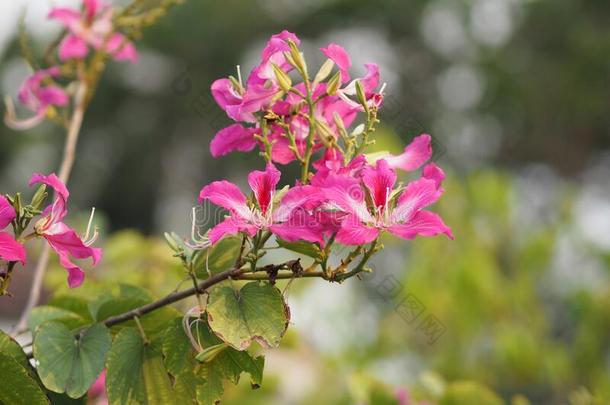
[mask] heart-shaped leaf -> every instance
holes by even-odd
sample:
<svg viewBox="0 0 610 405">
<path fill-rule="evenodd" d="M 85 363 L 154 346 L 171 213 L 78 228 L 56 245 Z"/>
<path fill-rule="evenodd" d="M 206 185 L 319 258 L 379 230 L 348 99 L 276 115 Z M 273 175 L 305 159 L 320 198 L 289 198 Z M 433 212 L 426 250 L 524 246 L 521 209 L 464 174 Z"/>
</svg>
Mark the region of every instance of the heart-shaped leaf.
<svg viewBox="0 0 610 405">
<path fill-rule="evenodd" d="M 175 394 L 160 353 L 148 344 L 143 341 L 138 330 L 133 328 L 124 328 L 117 335 L 108 356 L 107 364 L 106 385 L 110 405 L 150 405 L 175 403 Z"/>
<path fill-rule="evenodd" d="M 289 309 L 285 303 L 280 291 L 274 286 L 268 283 L 258 282 L 251 282 L 246 284 L 239 290 L 227 285 L 218 286 L 209 292 L 207 305 L 208 321 L 213 332 L 222 340 L 238 350 L 246 350 L 254 340 L 265 347 L 277 347 L 287 328 L 290 317 Z"/>
<path fill-rule="evenodd" d="M 78 398 L 85 394 L 101 372 L 104 366 L 105 357 L 111 345 L 111 338 L 107 328 L 101 324 L 95 324 L 76 336 L 64 324 L 53 321 L 42 324 L 38 329 L 33 345 L 34 357 L 39 361 L 38 372 L 43 383 L 49 390 L 59 393 L 65 392 L 70 398 Z"/>
</svg>

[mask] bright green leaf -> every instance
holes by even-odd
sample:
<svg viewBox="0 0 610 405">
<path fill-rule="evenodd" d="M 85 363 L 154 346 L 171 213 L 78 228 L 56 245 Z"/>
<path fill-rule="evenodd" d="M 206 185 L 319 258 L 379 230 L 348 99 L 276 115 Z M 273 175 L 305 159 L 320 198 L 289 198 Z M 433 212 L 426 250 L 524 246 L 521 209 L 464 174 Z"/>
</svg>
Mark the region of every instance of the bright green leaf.
<svg viewBox="0 0 610 405">
<path fill-rule="evenodd" d="M 182 318 L 176 318 L 164 333 L 163 338 L 162 349 L 165 359 L 165 364 L 169 373 L 176 377 L 180 374 L 192 370 L 195 364 L 193 360 L 194 356 L 194 350 L 184 331 L 182 324 Z"/>
<path fill-rule="evenodd" d="M 0 353 L 11 357 L 26 369 L 30 369 L 30 364 L 27 358 L 20 345 L 12 338 L 8 335 L 1 331 L 0 332 Z"/>
<path fill-rule="evenodd" d="M 34 357 L 39 361 L 38 372 L 43 383 L 49 390 L 60 393 L 66 392 L 70 398 L 78 398 L 85 394 L 103 369 L 106 354 L 110 348 L 111 340 L 107 327 L 97 323 L 85 330 L 77 339 L 70 329 L 61 323 L 53 321 L 41 324 L 34 341 Z"/>
<path fill-rule="evenodd" d="M 26 368 L 11 356 L 2 352 L 0 355 L 0 403 L 7 404 L 26 404 L 30 405 L 49 404 L 48 400 L 39 384 L 33 379 Z"/>
<path fill-rule="evenodd" d="M 289 311 L 279 290 L 274 286 L 268 283 L 258 282 L 250 282 L 238 290 L 228 285 L 218 286 L 209 291 L 207 308 L 209 325 L 218 337 L 238 350 L 244 350 L 249 347 L 253 340 L 265 347 L 277 347 L 288 326 L 289 316 Z"/>
</svg>

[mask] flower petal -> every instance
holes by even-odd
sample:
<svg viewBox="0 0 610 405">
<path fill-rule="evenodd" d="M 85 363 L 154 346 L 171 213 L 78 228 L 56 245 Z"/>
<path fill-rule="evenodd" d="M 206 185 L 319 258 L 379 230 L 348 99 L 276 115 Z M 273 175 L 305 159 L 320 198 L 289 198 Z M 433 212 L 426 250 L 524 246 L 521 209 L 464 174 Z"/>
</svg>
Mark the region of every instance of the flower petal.
<svg viewBox="0 0 610 405">
<path fill-rule="evenodd" d="M 63 182 L 57 177 L 55 173 L 52 173 L 48 175 L 43 175 L 39 173 L 34 173 L 31 178 L 28 184 L 30 187 L 35 184 L 39 184 L 41 183 L 51 187 L 56 192 L 57 196 L 61 197 L 66 202 L 69 196 L 69 192 L 67 188 Z"/>
<path fill-rule="evenodd" d="M 273 219 L 275 223 L 279 223 L 286 222 L 292 215 L 295 210 L 300 209 L 310 211 L 316 208 L 326 199 L 319 188 L 307 185 L 305 186 L 299 186 L 291 188 L 283 197 L 277 209 L 273 213 Z"/>
<path fill-rule="evenodd" d="M 242 102 L 242 97 L 237 93 L 229 79 L 224 78 L 216 80 L 212 83 L 211 88 L 212 95 L 217 103 L 222 109 L 226 111 L 227 106 L 231 106 L 238 105 Z"/>
<path fill-rule="evenodd" d="M 220 181 L 216 181 L 202 188 L 199 197 L 199 201 L 200 205 L 206 198 L 214 204 L 224 208 L 244 219 L 251 219 L 251 212 L 246 203 L 246 198 L 239 188 L 234 184 L 225 180 Z"/>
<path fill-rule="evenodd" d="M 69 97 L 64 89 L 54 85 L 50 85 L 42 88 L 38 91 L 38 97 L 42 105 L 46 106 L 51 105 L 61 106 L 62 107 L 68 105 L 69 101 Z"/>
<path fill-rule="evenodd" d="M 350 76 L 348 71 L 351 66 L 351 60 L 344 48 L 336 44 L 332 43 L 325 48 L 320 49 L 324 54 L 326 56 L 334 62 L 340 70 L 341 82 L 345 83 L 350 80 Z"/>
<path fill-rule="evenodd" d="M 359 218 L 353 215 L 348 215 L 343 221 L 339 230 L 336 236 L 337 241 L 345 245 L 360 245 L 371 242 L 379 236 L 379 229 L 374 227 L 368 226 L 362 223 Z"/>
<path fill-rule="evenodd" d="M 18 261 L 25 265 L 26 259 L 26 253 L 23 245 L 18 242 L 9 234 L 5 232 L 0 232 L 0 259 L 7 261 Z"/>
<path fill-rule="evenodd" d="M 387 201 L 394 187 L 397 176 L 395 172 L 391 169 L 386 161 L 381 159 L 376 162 L 376 167 L 367 166 L 363 169 L 362 176 L 362 180 L 369 190 L 373 199 L 375 207 L 384 209 L 389 201 Z"/>
<path fill-rule="evenodd" d="M 429 237 L 441 234 L 447 235 L 450 239 L 454 239 L 451 229 L 445 225 L 441 217 L 434 213 L 429 211 L 418 211 L 407 223 L 394 225 L 388 228 L 389 232 L 401 238 L 409 240 L 414 238 L 419 235 Z"/>
<path fill-rule="evenodd" d="M 248 182 L 255 195 L 256 200 L 263 214 L 267 213 L 267 209 L 272 200 L 275 191 L 281 175 L 280 171 L 276 169 L 272 163 L 268 163 L 265 171 L 252 171 L 248 176 Z"/>
<path fill-rule="evenodd" d="M 208 236 L 212 245 L 216 243 L 220 240 L 227 236 L 236 235 L 240 232 L 244 232 L 250 236 L 254 236 L 257 231 L 256 227 L 238 219 L 233 217 L 227 217 L 224 221 L 220 222 L 209 231 Z"/>
<path fill-rule="evenodd" d="M 252 150 L 256 146 L 256 142 L 253 135 L 254 135 L 255 130 L 250 128 L 246 128 L 239 124 L 233 124 L 220 130 L 211 141 L 210 146 L 210 150 L 213 157 L 220 157 L 234 151 L 247 152 Z"/>
<path fill-rule="evenodd" d="M 318 243 L 322 247 L 324 247 L 324 228 L 318 222 L 315 217 L 304 210 L 299 209 L 292 212 L 291 216 L 285 223 L 279 224 L 275 224 L 270 227 L 270 231 L 280 238 L 288 242 L 295 242 L 301 240 Z"/>
<path fill-rule="evenodd" d="M 88 48 L 86 42 L 81 38 L 77 36 L 72 34 L 67 34 L 61 42 L 59 46 L 59 56 L 62 61 L 65 61 L 71 59 L 82 59 L 86 57 L 88 53 Z"/>
<path fill-rule="evenodd" d="M 49 19 L 57 19 L 67 27 L 70 28 L 74 27 L 74 25 L 80 22 L 82 16 L 80 12 L 76 10 L 70 8 L 60 7 L 52 8 L 48 16 Z"/>
<path fill-rule="evenodd" d="M 410 171 L 415 170 L 424 164 L 432 155 L 431 136 L 427 134 L 423 134 L 413 139 L 413 140 L 410 144 L 406 146 L 403 153 L 397 156 L 391 155 L 384 157 L 391 168 L 399 168 L 406 171 Z"/>
<path fill-rule="evenodd" d="M 440 188 L 445 178 L 445 174 L 443 170 L 438 166 L 434 163 L 429 163 L 424 167 L 423 172 L 423 177 L 435 181 L 437 189 Z"/>
<path fill-rule="evenodd" d="M 369 212 L 364 199 L 364 193 L 360 184 L 360 180 L 352 177 L 331 175 L 324 181 L 323 192 L 330 205 L 339 209 L 358 218 L 363 222 L 372 222 L 373 218 Z"/>
<path fill-rule="evenodd" d="M 119 61 L 129 61 L 133 63 L 137 63 L 138 59 L 138 54 L 136 49 L 133 43 L 127 40 L 125 36 L 119 33 L 114 33 L 111 37 L 106 44 L 105 48 L 106 52 L 107 52 L 113 56 L 114 60 Z"/>
<path fill-rule="evenodd" d="M 97 265 L 101 257 L 102 251 L 98 248 L 93 248 L 84 244 L 81 238 L 74 229 L 71 228 L 64 223 L 58 222 L 45 231 L 44 236 L 47 241 L 56 252 L 64 252 L 75 258 L 80 259 L 91 258 L 93 266 Z"/>
<path fill-rule="evenodd" d="M 437 189 L 435 180 L 421 178 L 408 184 L 405 189 L 399 197 L 395 208 L 392 213 L 391 218 L 392 223 L 409 222 L 416 213 L 423 208 L 437 201 L 444 191 Z"/>
<path fill-rule="evenodd" d="M 2 195 L 0 195 L 0 229 L 4 229 L 5 227 L 9 225 L 16 216 L 16 213 L 13 207 L 6 198 Z"/>
</svg>

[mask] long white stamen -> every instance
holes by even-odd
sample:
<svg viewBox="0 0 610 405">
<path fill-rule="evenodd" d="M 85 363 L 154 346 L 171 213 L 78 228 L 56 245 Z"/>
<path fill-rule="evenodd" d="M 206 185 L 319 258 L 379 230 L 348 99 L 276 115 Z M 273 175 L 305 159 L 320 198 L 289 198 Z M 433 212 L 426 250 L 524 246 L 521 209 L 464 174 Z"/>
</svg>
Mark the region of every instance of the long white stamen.
<svg viewBox="0 0 610 405">
<path fill-rule="evenodd" d="M 383 95 L 385 89 L 387 84 L 388 83 L 384 82 L 381 87 L 379 91 L 380 92 L 378 93 Z"/>
<path fill-rule="evenodd" d="M 237 65 L 237 69 L 238 81 L 241 87 L 243 87 L 241 72 L 241 70 L 240 65 Z"/>
</svg>

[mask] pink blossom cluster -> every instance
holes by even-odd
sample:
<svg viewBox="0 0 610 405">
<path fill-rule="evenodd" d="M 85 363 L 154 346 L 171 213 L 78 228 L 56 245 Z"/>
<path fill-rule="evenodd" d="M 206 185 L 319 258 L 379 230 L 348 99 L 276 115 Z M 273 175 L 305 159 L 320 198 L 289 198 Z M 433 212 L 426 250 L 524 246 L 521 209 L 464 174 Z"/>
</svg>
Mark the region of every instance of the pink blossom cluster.
<svg viewBox="0 0 610 405">
<path fill-rule="evenodd" d="M 58 21 L 64 26 L 66 33 L 59 44 L 58 51 L 59 60 L 63 63 L 69 63 L 73 61 L 83 61 L 89 54 L 91 48 L 95 51 L 104 51 L 117 61 L 126 61 L 137 62 L 138 55 L 134 45 L 122 34 L 115 30 L 112 19 L 114 11 L 110 4 L 105 3 L 100 0 L 83 0 L 82 7 L 78 10 L 66 7 L 54 7 L 49 14 L 49 18 Z M 38 70 L 25 80 L 20 89 L 18 99 L 23 106 L 35 114 L 31 117 L 21 120 L 17 118 L 12 103 L 7 102 L 7 115 L 5 121 L 11 127 L 18 130 L 23 130 L 31 128 L 41 123 L 46 117 L 50 109 L 54 107 L 66 107 L 69 103 L 68 92 L 56 83 L 55 79 L 59 78 L 62 72 L 61 64 Z"/>
<path fill-rule="evenodd" d="M 69 193 L 65 185 L 55 174 L 43 175 L 34 173 L 28 185 L 43 184 L 52 188 L 55 192 L 55 197 L 53 203 L 46 207 L 35 224 L 33 232 L 28 236 L 16 239 L 5 229 L 17 219 L 17 213 L 6 197 L 0 195 L 0 229 L 4 230 L 0 232 L 0 260 L 8 262 L 15 262 L 26 263 L 26 252 L 23 244 L 32 237 L 42 237 L 58 255 L 60 264 L 68 271 L 68 283 L 70 287 L 77 287 L 81 285 L 85 276 L 84 271 L 71 260 L 91 258 L 94 266 L 98 263 L 101 257 L 102 250 L 90 246 L 95 239 L 95 235 L 90 241 L 87 236 L 82 238 L 70 227 L 63 221 L 68 212 L 67 207 Z"/>
<path fill-rule="evenodd" d="M 294 50 L 301 41 L 292 33 L 284 31 L 271 37 L 261 55 L 261 62 L 253 69 L 244 85 L 234 78 L 216 80 L 212 85 L 212 92 L 217 102 L 236 123 L 219 131 L 211 142 L 211 152 L 214 157 L 222 156 L 234 151 L 250 151 L 258 146 L 263 151 L 271 150 L 265 171 L 252 171 L 247 179 L 254 197 L 250 199 L 234 184 L 227 181 L 216 181 L 204 187 L 199 196 L 200 203 L 207 200 L 228 210 L 230 215 L 209 231 L 208 238 L 212 245 L 227 235 L 243 234 L 252 237 L 259 231 L 269 231 L 281 239 L 291 242 L 302 240 L 323 245 L 331 238 L 345 245 L 359 245 L 375 241 L 383 231 L 408 240 L 417 236 L 454 235 L 438 215 L 425 209 L 439 199 L 443 192 L 444 172 L 432 162 L 424 165 L 432 156 L 431 137 L 425 134 L 415 138 L 400 155 L 383 154 L 374 158 L 357 152 L 348 157 L 342 152 L 340 131 L 350 127 L 360 115 L 380 108 L 383 101 L 383 91 L 378 89 L 380 79 L 377 64 L 366 64 L 367 74 L 350 82 L 350 57 L 340 45 L 331 44 L 321 50 L 338 68 L 339 82 L 308 80 Z M 322 155 L 312 165 L 314 172 L 309 173 L 286 192 L 276 190 L 281 174 L 273 163 L 284 164 L 297 160 L 309 170 L 306 152 Z M 397 170 L 413 171 L 424 167 L 420 178 L 404 186 L 397 185 Z M 303 76 L 304 82 L 293 85 L 289 75 L 296 68 Z"/>
</svg>

